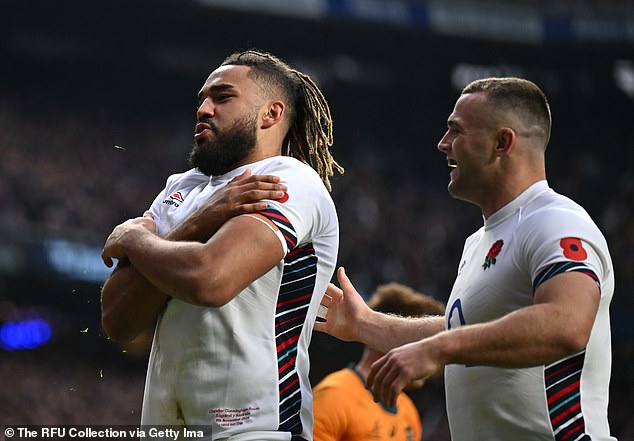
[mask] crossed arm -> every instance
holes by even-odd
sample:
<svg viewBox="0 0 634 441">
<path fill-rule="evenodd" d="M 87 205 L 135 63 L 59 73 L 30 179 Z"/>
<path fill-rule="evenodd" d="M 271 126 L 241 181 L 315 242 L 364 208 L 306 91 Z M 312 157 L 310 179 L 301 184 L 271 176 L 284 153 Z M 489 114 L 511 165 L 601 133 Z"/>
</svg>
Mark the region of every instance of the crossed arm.
<svg viewBox="0 0 634 441">
<path fill-rule="evenodd" d="M 559 274 L 538 287 L 534 295 L 534 304 L 511 313 L 494 321 L 445 330 L 442 318 L 409 319 L 383 315 L 370 310 L 340 268 L 338 276 L 341 289 L 331 285 L 324 300 L 328 310 L 325 322 L 316 324 L 316 329 L 345 340 L 356 340 L 388 353 L 374 363 L 367 380 L 376 398 L 393 407 L 396 397 L 412 379 L 425 379 L 441 371 L 445 365 L 452 363 L 517 368 L 546 364 L 582 350 L 587 344 L 600 301 L 599 288 L 593 280 L 582 273 L 574 272 Z"/>
<path fill-rule="evenodd" d="M 102 323 L 105 331 L 111 339 L 118 341 L 130 341 L 153 323 L 171 298 L 177 298 L 195 304 L 218 306 L 228 301 L 250 283 L 273 267 L 284 256 L 280 241 L 268 226 L 252 218 L 238 215 L 263 210 L 268 204 L 261 199 L 279 199 L 286 188 L 275 176 L 251 176 L 248 171 L 233 180 L 217 193 L 203 206 L 163 238 L 156 236 L 154 220 L 148 212 L 142 217 L 129 220 L 116 227 L 106 241 L 102 255 L 106 265 L 113 266 L 113 259 L 119 259 L 119 264 L 102 287 Z"/>
</svg>

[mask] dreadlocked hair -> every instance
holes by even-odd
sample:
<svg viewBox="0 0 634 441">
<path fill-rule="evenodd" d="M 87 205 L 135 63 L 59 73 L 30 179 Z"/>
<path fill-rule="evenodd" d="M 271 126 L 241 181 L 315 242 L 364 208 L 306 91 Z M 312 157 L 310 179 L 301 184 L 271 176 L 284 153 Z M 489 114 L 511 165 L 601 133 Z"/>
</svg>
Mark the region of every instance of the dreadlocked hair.
<svg viewBox="0 0 634 441">
<path fill-rule="evenodd" d="M 332 188 L 330 180 L 335 170 L 343 175 L 344 169 L 334 159 L 329 149 L 333 143 L 333 122 L 328 104 L 321 91 L 309 76 L 291 67 L 274 55 L 254 50 L 248 50 L 243 52 L 237 52 L 229 56 L 223 61 L 222 65 L 243 65 L 251 68 L 250 75 L 254 78 L 265 94 L 270 95 L 275 91 L 281 92 L 286 103 L 289 121 L 289 128 L 283 143 L 282 154 L 293 157 L 309 165 L 315 169 L 330 192 Z"/>
</svg>

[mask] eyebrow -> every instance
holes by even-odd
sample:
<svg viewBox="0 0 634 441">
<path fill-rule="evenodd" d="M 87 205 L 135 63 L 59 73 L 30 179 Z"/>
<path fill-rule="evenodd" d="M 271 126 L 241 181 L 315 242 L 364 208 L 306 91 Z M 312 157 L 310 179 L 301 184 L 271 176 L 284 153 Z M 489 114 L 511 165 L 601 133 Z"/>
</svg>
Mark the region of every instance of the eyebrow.
<svg viewBox="0 0 634 441">
<path fill-rule="evenodd" d="M 199 101 L 202 99 L 203 95 L 207 94 L 211 94 L 211 93 L 224 91 L 236 88 L 233 85 L 229 84 L 216 84 L 218 85 L 213 85 L 205 87 L 198 93 L 197 97 Z"/>
<path fill-rule="evenodd" d="M 463 127 L 454 119 L 449 119 L 447 122 L 447 127 L 449 128 L 456 129 L 460 129 Z"/>
</svg>

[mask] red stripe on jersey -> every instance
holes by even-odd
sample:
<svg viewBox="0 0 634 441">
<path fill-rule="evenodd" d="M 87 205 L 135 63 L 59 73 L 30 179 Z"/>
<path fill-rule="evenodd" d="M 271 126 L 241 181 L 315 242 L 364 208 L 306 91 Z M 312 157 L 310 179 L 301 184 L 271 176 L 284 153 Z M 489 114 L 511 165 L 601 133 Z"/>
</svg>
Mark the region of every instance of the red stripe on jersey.
<svg viewBox="0 0 634 441">
<path fill-rule="evenodd" d="M 579 388 L 580 382 L 579 380 L 575 381 L 575 382 L 559 391 L 548 398 L 548 404 L 550 405 L 555 401 L 563 396 L 567 395 L 570 392 Z"/>
<path fill-rule="evenodd" d="M 583 363 L 583 359 L 581 359 L 576 361 L 576 362 L 572 364 L 567 365 L 569 364 L 564 365 L 564 367 L 556 371 L 549 373 L 546 377 L 546 379 L 549 379 L 555 376 L 557 376 L 563 372 L 570 369 L 575 366 L 584 364 Z"/>
<path fill-rule="evenodd" d="M 301 297 L 293 298 L 293 299 L 282 302 L 278 302 L 277 305 L 278 308 L 286 305 L 292 303 L 306 299 L 311 297 L 312 296 L 312 292 L 310 293 L 305 295 Z"/>
<path fill-rule="evenodd" d="M 286 223 L 290 224 L 290 223 L 286 217 L 280 214 L 275 213 L 270 211 L 265 211 L 260 213 L 267 217 L 272 217 L 280 220 L 285 222 Z"/>
<path fill-rule="evenodd" d="M 276 328 L 280 326 L 282 326 L 286 324 L 299 319 L 303 319 L 304 316 L 296 316 L 282 322 L 276 324 L 275 326 Z"/>
<path fill-rule="evenodd" d="M 553 426 L 557 423 L 571 414 L 575 413 L 581 406 L 581 402 L 577 402 L 565 411 L 563 412 L 555 418 L 551 419 L 551 423 Z"/>
<path fill-rule="evenodd" d="M 289 252 L 287 256 L 288 257 L 301 252 L 301 253 L 314 254 L 314 248 L 298 248 Z"/>
<path fill-rule="evenodd" d="M 277 346 L 277 353 L 279 353 L 285 348 L 295 342 L 299 339 L 299 335 L 296 335 L 285 341 Z"/>
<path fill-rule="evenodd" d="M 289 361 L 278 369 L 278 374 L 280 374 L 290 366 L 294 365 L 295 363 L 296 357 L 292 357 Z"/>
<path fill-rule="evenodd" d="M 284 230 L 280 229 L 287 243 L 289 244 L 291 248 L 294 248 L 296 245 L 296 243 L 291 236 L 284 232 Z"/>
<path fill-rule="evenodd" d="M 289 389 L 293 386 L 297 384 L 299 381 L 299 379 L 297 378 L 295 378 L 294 381 L 293 381 L 286 386 L 282 389 L 280 389 L 280 395 Z"/>
<path fill-rule="evenodd" d="M 582 421 L 581 423 L 567 431 L 565 435 L 557 439 L 560 441 L 564 441 L 565 440 L 574 434 L 579 433 L 577 432 L 584 429 L 584 422 Z"/>
</svg>

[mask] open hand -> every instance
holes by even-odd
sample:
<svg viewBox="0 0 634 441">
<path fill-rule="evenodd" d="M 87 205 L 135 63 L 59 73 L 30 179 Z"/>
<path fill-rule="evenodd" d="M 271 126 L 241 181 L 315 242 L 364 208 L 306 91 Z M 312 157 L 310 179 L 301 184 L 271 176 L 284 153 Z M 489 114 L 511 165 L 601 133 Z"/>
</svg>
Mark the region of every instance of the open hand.
<svg viewBox="0 0 634 441">
<path fill-rule="evenodd" d="M 248 169 L 234 178 L 222 188 L 215 193 L 191 216 L 185 222 L 196 231 L 191 239 L 205 241 L 215 233 L 225 222 L 233 217 L 243 214 L 255 212 L 266 209 L 269 204 L 264 199 L 277 200 L 283 198 L 286 194 L 287 189 L 286 185 L 282 184 L 279 177 L 271 175 L 252 175 L 252 170 Z"/>
<path fill-rule="evenodd" d="M 356 290 L 347 276 L 343 267 L 340 267 L 337 272 L 337 276 L 341 289 L 330 283 L 322 300 L 321 305 L 323 309 L 327 309 L 325 316 L 325 321 L 317 321 L 314 326 L 315 330 L 326 333 L 345 341 L 359 341 L 360 337 L 359 325 L 361 320 L 368 314 L 373 313 L 367 305 L 362 297 Z"/>
</svg>

